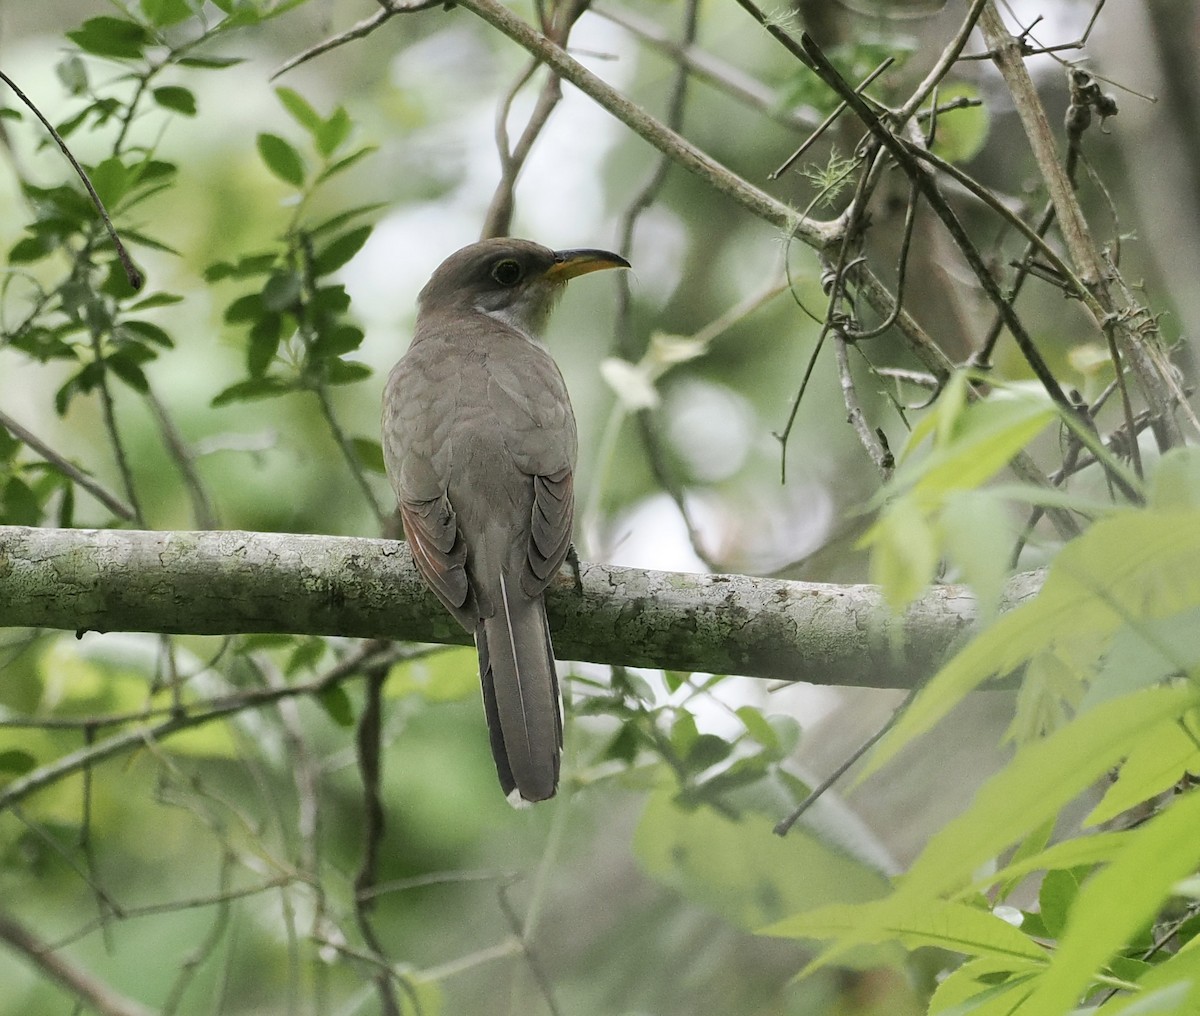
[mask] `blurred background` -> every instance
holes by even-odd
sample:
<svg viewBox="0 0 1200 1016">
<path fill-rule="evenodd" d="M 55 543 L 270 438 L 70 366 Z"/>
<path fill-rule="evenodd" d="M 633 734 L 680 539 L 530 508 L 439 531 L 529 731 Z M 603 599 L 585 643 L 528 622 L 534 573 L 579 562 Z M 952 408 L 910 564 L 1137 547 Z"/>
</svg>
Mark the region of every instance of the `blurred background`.
<svg viewBox="0 0 1200 1016">
<path fill-rule="evenodd" d="M 899 765 L 815 809 L 805 829 L 782 841 L 769 834 L 781 802 L 757 799 L 738 820 L 680 804 L 664 765 L 623 765 L 610 749 L 628 717 L 583 708 L 568 727 L 567 786 L 553 804 L 514 814 L 496 790 L 471 652 L 454 650 L 397 667 L 388 682 L 383 793 L 387 816 L 375 920 L 382 951 L 413 979 L 404 1005 L 423 1012 L 553 1012 L 585 1014 L 917 1013 L 939 959 L 900 975 L 875 957 L 792 984 L 806 953 L 794 943 L 753 936 L 753 929 L 812 902 L 869 897 L 996 768 L 1012 704 L 1005 692 L 982 693 Z M 528 63 L 524 53 L 463 9 L 397 15 L 374 32 L 269 81 L 282 62 L 377 11 L 367 0 L 311 0 L 278 17 L 212 38 L 202 52 L 242 59 L 224 69 L 167 68 L 155 82 L 193 91 L 195 116 L 149 108 L 129 126 L 132 137 L 178 167 L 176 184 L 117 220 L 174 251 L 134 245 L 149 288 L 183 298 L 144 313 L 176 342 L 144 370 L 194 458 L 218 528 L 377 536 L 381 526 L 310 391 L 213 406 L 213 398 L 246 376 L 246 329 L 225 317 L 247 282 L 204 270 L 268 249 L 299 214 L 310 223 L 369 204 L 370 238 L 335 274 L 365 339 L 348 359 L 370 367 L 370 377 L 330 389 L 335 418 L 350 438 L 377 441 L 380 394 L 387 371 L 407 345 L 418 290 L 444 256 L 477 238 L 500 176 L 494 133 L 498 104 Z M 512 232 L 554 246 L 628 247 L 630 280 L 593 277 L 573 285 L 548 332 L 579 418 L 578 541 L 582 557 L 641 568 L 733 571 L 836 583 L 868 580 L 867 554 L 857 546 L 880 477 L 848 424 L 831 348 L 819 354 L 785 448 L 775 436 L 789 421 L 825 309 L 814 255 L 674 166 L 640 208 L 660 156 L 569 85 L 517 182 Z M 6 906 L 95 975 L 157 1011 L 279 1014 L 378 1012 L 370 965 L 343 949 L 362 837 L 362 804 L 351 731 L 332 709 L 305 698 L 271 714 L 248 712 L 96 767 L 85 799 L 82 777 L 63 781 L 0 815 L 0 872 Z M 1086 58 L 1120 113 L 1085 136 L 1084 206 L 1187 365 L 1200 291 L 1196 54 L 1200 9 L 1191 1 L 1106 4 L 1085 46 L 1029 62 L 1056 125 L 1068 103 L 1064 61 Z M 832 106 L 830 96 L 736 5 L 710 2 L 700 6 L 695 45 L 711 66 L 688 84 L 681 133 L 778 199 L 832 219 L 849 195 L 820 204 L 821 174 L 852 154 L 859 128 L 843 120 L 778 182 L 767 178 Z M 889 716 L 904 693 L 728 679 L 711 688 L 645 673 L 646 708 L 687 708 L 699 731 L 731 738 L 746 704 L 780 720 L 787 773 L 815 784 Z M 6 713 L 92 715 L 139 708 L 163 662 L 157 636 L 8 632 L 0 656 Z M 921 2 L 834 4 L 797 0 L 794 19 L 862 78 L 887 54 L 898 58 L 873 91 L 898 106 L 925 74 L 960 21 L 962 5 Z M 679 38 L 684 4 L 608 0 L 582 16 L 570 38 L 575 58 L 657 116 L 666 117 L 678 65 L 649 40 Z M 60 416 L 53 396 L 79 366 L 0 345 L 0 409 L 113 489 L 122 487 L 97 397 L 76 397 Z M 947 82 L 984 105 L 944 117 L 950 156 L 1023 210 L 1041 207 L 1033 164 L 1003 88 L 986 60 L 959 64 Z M 115 10 L 104 0 L 0 5 L 0 66 L 56 125 L 85 104 L 71 89 L 66 32 Z M 930 214 L 918 215 L 905 304 L 955 362 L 967 359 L 991 323 L 984 299 Z M 375 149 L 302 200 L 263 163 L 255 136 L 269 131 L 303 148 L 304 133 L 274 88 L 292 88 L 324 117 L 344 106 L 356 145 Z M 150 528 L 204 528 L 146 399 L 119 387 L 115 409 Z M 21 180 L 49 188 L 71 180 L 62 157 L 30 117 L 1 121 L 0 250 L 18 243 L 32 214 Z M 1030 286 L 1021 303 L 1059 377 L 1088 395 L 1105 383 L 1102 347 L 1054 286 Z M 218 639 L 180 638 L 175 666 L 206 694 L 262 677 L 235 659 L 251 651 L 303 675 L 345 648 L 266 639 L 229 651 Z M 907 431 L 887 383 L 865 367 L 919 367 L 886 333 L 854 362 L 866 414 L 899 451 Z M 12 953 L 0 950 L 0 1013 L 71 1012 L 69 998 Z M 1030 0 L 1010 8 L 1043 47 L 1080 40 L 1096 4 Z M 873 208 L 868 250 L 879 273 L 891 280 L 908 187 L 885 180 Z M 46 761 L 83 744 L 80 731 L 0 729 L 0 746 Z M 52 278 L 46 263 L 10 271 L 0 301 L 6 331 L 29 310 L 24 274 Z M 1002 269 L 1014 239 L 958 195 L 979 243 Z M 638 371 L 655 382 L 649 449 L 622 378 Z M 70 147 L 89 166 L 112 150 L 112 126 L 75 132 Z M 566 665 L 577 702 L 610 685 L 606 668 Z M 90 90 L 121 91 L 121 63 L 85 56 Z M 665 338 L 702 336 L 698 356 L 674 365 L 653 357 Z M 111 525 L 107 509 L 81 495 L 73 524 Z M 541 78 L 513 101 L 510 133 L 519 136 Z M 1016 352 L 1001 340 L 997 372 L 1023 377 Z M 386 479 L 366 473 L 375 502 L 391 511 Z M 1036 451 L 1054 469 L 1053 438 Z M 1021 566 L 1038 564 L 1036 539 Z"/>
</svg>

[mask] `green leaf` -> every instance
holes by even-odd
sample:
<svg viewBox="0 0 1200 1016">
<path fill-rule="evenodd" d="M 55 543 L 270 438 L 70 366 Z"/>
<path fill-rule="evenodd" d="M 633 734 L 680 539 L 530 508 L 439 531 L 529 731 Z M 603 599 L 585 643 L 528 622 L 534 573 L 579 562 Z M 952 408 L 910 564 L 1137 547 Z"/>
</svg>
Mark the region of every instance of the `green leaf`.
<svg viewBox="0 0 1200 1016">
<path fill-rule="evenodd" d="M 58 246 L 51 236 L 43 234 L 24 237 L 20 240 L 9 250 L 8 261 L 13 264 L 24 264 L 33 263 L 47 256 L 55 250 Z"/>
<path fill-rule="evenodd" d="M 373 372 L 369 366 L 360 362 L 335 359 L 322 361 L 328 365 L 326 379 L 330 385 L 342 385 L 356 383 L 372 376 Z"/>
<path fill-rule="evenodd" d="M 1047 872 L 1039 889 L 1039 913 L 1044 927 L 1049 935 L 1056 938 L 1061 935 L 1066 925 L 1069 911 L 1079 891 L 1079 883 L 1074 873 L 1068 870 L 1056 869 Z"/>
<path fill-rule="evenodd" d="M 313 295 L 310 306 L 321 315 L 336 316 L 342 314 L 350 307 L 350 297 L 343 284 L 320 286 Z"/>
<path fill-rule="evenodd" d="M 56 75 L 68 93 L 74 96 L 79 96 L 86 93 L 88 86 L 88 79 L 86 66 L 81 58 L 75 54 L 70 54 L 58 62 L 55 66 Z"/>
<path fill-rule="evenodd" d="M 139 344 L 127 343 L 106 358 L 105 363 L 119 378 L 136 391 L 144 393 L 149 389 L 148 381 L 142 369 L 141 364 L 152 358 L 153 354 L 148 348 Z M 142 356 L 142 351 L 151 352 L 151 357 Z"/>
<path fill-rule="evenodd" d="M 294 307 L 300 297 L 302 288 L 302 279 L 298 273 L 291 271 L 280 271 L 269 277 L 261 292 L 262 304 L 269 310 L 278 312 L 288 310 Z"/>
<path fill-rule="evenodd" d="M 260 293 L 252 293 L 241 296 L 230 303 L 224 313 L 224 320 L 229 324 L 248 323 L 258 320 L 266 312 Z"/>
<path fill-rule="evenodd" d="M 278 99 L 295 121 L 311 135 L 315 138 L 319 133 L 325 121 L 311 104 L 296 91 L 288 87 L 279 87 L 275 89 Z"/>
<path fill-rule="evenodd" d="M 1022 1016 L 1057 1016 L 1070 1010 L 1110 957 L 1159 911 L 1177 881 L 1192 873 L 1200 862 L 1200 793 L 1193 792 L 1175 799 L 1166 809 L 1139 828 L 1126 832 L 1127 846 L 1109 865 L 1085 883 L 1073 905 L 1065 934 L 1060 938 L 1049 969 L 1022 1010 Z"/>
<path fill-rule="evenodd" d="M 65 34 L 83 50 L 98 56 L 130 59 L 141 57 L 143 48 L 153 41 L 151 34 L 141 25 L 129 20 L 106 16 L 86 20 L 80 28 Z"/>
<path fill-rule="evenodd" d="M 1007 507 L 990 491 L 963 491 L 949 495 L 942 505 L 936 524 L 936 529 L 946 556 L 957 566 L 977 597 L 981 620 L 991 620 L 998 611 L 1008 573 L 1008 562 L 1014 535 Z"/>
<path fill-rule="evenodd" d="M 138 291 L 133 288 L 123 264 L 114 256 L 107 264 L 105 276 L 99 286 L 99 291 L 117 301 L 127 300 L 134 296 Z M 145 272 L 140 270 L 144 281 Z"/>
<path fill-rule="evenodd" d="M 42 522 L 42 505 L 30 487 L 14 475 L 0 490 L 0 516 L 6 524 L 14 525 L 37 526 Z"/>
<path fill-rule="evenodd" d="M 134 320 L 125 320 L 119 327 L 119 332 L 131 336 L 150 342 L 164 348 L 174 348 L 174 343 L 166 331 L 160 327 L 149 322 Z"/>
<path fill-rule="evenodd" d="M 680 759 L 686 758 L 700 735 L 693 715 L 685 710 L 680 710 L 673 722 L 670 731 L 670 742 L 675 755 Z"/>
<path fill-rule="evenodd" d="M 879 519 L 863 537 L 862 542 L 872 547 L 870 563 L 872 581 L 881 586 L 887 603 L 894 612 L 899 612 L 917 597 L 933 578 L 938 562 L 938 553 L 933 531 L 913 498 L 901 497 L 885 509 Z"/>
<path fill-rule="evenodd" d="M 323 121 L 319 126 L 315 134 L 315 141 L 318 152 L 325 157 L 332 155 L 350 135 L 353 125 L 348 113 L 343 107 L 338 106 L 327 120 Z"/>
<path fill-rule="evenodd" d="M 969 960 L 940 980 L 930 1000 L 928 1016 L 1011 1016 L 1019 1011 L 1020 1001 L 1011 997 L 1015 992 L 1022 991 L 1027 996 L 1032 975 L 1028 973 L 1012 974 L 1010 962 L 990 956 L 984 956 Z M 1000 1006 L 993 1015 L 988 1007 L 994 1004 Z"/>
<path fill-rule="evenodd" d="M 1010 965 L 1009 970 L 1035 969 L 1045 963 L 1047 952 L 1020 930 L 988 911 L 964 903 L 932 900 L 901 910 L 885 900 L 858 904 L 835 904 L 786 918 L 760 930 L 761 934 L 777 937 L 833 940 L 838 941 L 853 937 L 856 943 L 877 945 L 895 940 L 908 949 L 934 947 L 972 956 L 989 957 Z"/>
<path fill-rule="evenodd" d="M 699 774 L 727 758 L 733 750 L 733 745 L 720 736 L 709 733 L 701 733 L 690 746 L 683 761 L 688 771 L 695 774 Z"/>
<path fill-rule="evenodd" d="M 950 412 L 951 403 L 934 413 L 936 429 L 934 447 L 925 458 L 908 457 L 897 471 L 891 487 L 900 490 L 907 489 L 923 505 L 936 504 L 949 492 L 976 488 L 992 477 L 1057 416 L 1049 397 L 1039 389 L 1014 387 L 997 389 L 986 399 L 968 405 L 960 412 Z M 915 428 L 910 442 L 917 439 L 919 431 Z"/>
<path fill-rule="evenodd" d="M 1097 1009 L 1098 1016 L 1189 1016 L 1200 1011 L 1200 948 L 1194 948 L 1197 941 L 1193 939 L 1177 953 L 1155 966 L 1139 979 L 1140 992 L 1119 995 Z"/>
<path fill-rule="evenodd" d="M 135 230 L 127 228 L 121 229 L 121 235 L 127 245 L 132 244 L 139 245 L 176 256 L 181 256 L 179 251 L 164 243 Z M 142 195 L 138 194 L 138 200 L 141 200 Z"/>
<path fill-rule="evenodd" d="M 247 348 L 247 371 L 254 378 L 262 377 L 276 357 L 283 333 L 283 320 L 282 315 L 271 313 L 264 315 L 255 321 L 249 332 L 249 340 Z"/>
<path fill-rule="evenodd" d="M 114 156 L 104 160 L 90 170 L 89 177 L 102 202 L 111 209 L 115 206 L 125 194 L 131 182 L 131 175 L 119 157 Z"/>
<path fill-rule="evenodd" d="M 246 62 L 247 57 L 185 56 L 175 62 L 180 66 L 201 69 L 222 69 Z"/>
<path fill-rule="evenodd" d="M 244 256 L 235 263 L 217 262 L 210 265 L 204 271 L 205 280 L 211 282 L 229 278 L 249 278 L 268 274 L 275 268 L 279 258 L 275 252 Z"/>
<path fill-rule="evenodd" d="M 631 723 L 621 723 L 617 733 L 599 755 L 604 759 L 614 759 L 632 765 L 637 757 L 641 742 L 641 737 L 637 727 Z"/>
<path fill-rule="evenodd" d="M 0 751 L 0 774 L 15 776 L 23 775 L 36 767 L 37 763 L 36 758 L 28 752 L 17 749 Z"/>
<path fill-rule="evenodd" d="M 773 836 L 758 823 L 731 821 L 708 807 L 686 808 L 672 801 L 672 787 L 660 786 L 647 801 L 634 838 L 634 851 L 641 866 L 654 880 L 715 911 L 740 928 L 752 930 L 802 909 L 820 906 L 836 900 L 861 901 L 877 897 L 888 885 L 884 876 L 797 828 L 785 839 Z"/>
<path fill-rule="evenodd" d="M 177 304 L 183 301 L 183 297 L 179 295 L 165 292 L 159 292 L 150 295 L 130 305 L 129 310 L 135 312 Z"/>
<path fill-rule="evenodd" d="M 330 164 L 321 171 L 317 178 L 318 183 L 322 183 L 347 170 L 367 156 L 376 151 L 376 146 L 365 146 Z"/>
<path fill-rule="evenodd" d="M 356 457 L 364 469 L 382 475 L 386 475 L 386 470 L 381 445 L 378 440 L 360 437 L 353 437 L 350 441 Z"/>
<path fill-rule="evenodd" d="M 311 348 L 311 354 L 318 358 L 337 357 L 356 350 L 361 344 L 365 336 L 362 330 L 354 325 L 342 324 L 321 331 Z"/>
<path fill-rule="evenodd" d="M 752 706 L 741 706 L 735 712 L 745 727 L 748 735 L 759 744 L 768 749 L 773 750 L 779 748 L 779 738 L 777 732 L 764 717 L 760 709 Z"/>
<path fill-rule="evenodd" d="M 976 637 L 932 678 L 873 752 L 859 780 L 882 767 L 903 746 L 935 725 L 969 692 L 993 676 L 1012 673 L 1036 655 L 1060 644 L 1066 631 L 1072 633 L 1072 643 L 1098 660 L 1113 633 L 1131 618 L 1168 616 L 1200 601 L 1200 511 L 1124 510 L 1098 523 L 1059 552 L 1037 597 L 1006 613 Z"/>
<path fill-rule="evenodd" d="M 78 394 L 85 394 L 93 390 L 99 382 L 102 375 L 102 367 L 97 361 L 85 365 L 58 389 L 55 396 L 55 406 L 59 416 L 64 415 L 71 400 Z"/>
<path fill-rule="evenodd" d="M 1122 765 L 1116 781 L 1109 786 L 1103 798 L 1084 821 L 1084 826 L 1093 826 L 1110 821 L 1121 813 L 1171 789 L 1188 773 L 1200 773 L 1200 752 L 1194 732 L 1196 724 L 1194 719 L 1185 729 L 1182 720 L 1174 719 L 1163 723 L 1133 748 Z"/>
<path fill-rule="evenodd" d="M 381 203 L 371 203 L 342 211 L 309 230 L 309 235 L 314 239 L 325 233 L 337 230 L 359 216 L 372 213 L 387 205 Z"/>
<path fill-rule="evenodd" d="M 147 19 L 153 24 L 159 27 L 165 27 L 179 23 L 193 16 L 195 12 L 188 0 L 140 0 L 140 6 Z"/>
<path fill-rule="evenodd" d="M 187 116 L 195 116 L 197 112 L 197 103 L 194 93 L 189 89 L 179 86 L 163 86 L 153 90 L 152 94 L 154 99 L 159 106 Z"/>
<path fill-rule="evenodd" d="M 989 116 L 986 103 L 938 114 L 932 151 L 950 163 L 968 162 L 979 153 L 987 139 L 989 131 Z M 979 100 L 980 92 L 976 85 L 960 82 L 941 82 L 936 93 L 938 106 L 944 105 L 958 99 Z"/>
<path fill-rule="evenodd" d="M 306 174 L 304 163 L 298 151 L 288 142 L 279 136 L 268 133 L 260 133 L 257 138 L 257 147 L 261 157 L 269 169 L 282 180 L 298 188 L 303 186 Z"/>
<path fill-rule="evenodd" d="M 349 262 L 363 246 L 371 234 L 373 227 L 367 224 L 349 231 L 337 237 L 316 254 L 313 271 L 319 276 L 327 275 Z"/>
<path fill-rule="evenodd" d="M 1156 464 L 1149 495 L 1149 503 L 1154 507 L 1165 510 L 1200 508 L 1200 449 L 1193 447 L 1181 447 L 1166 452 Z"/>
<path fill-rule="evenodd" d="M 1074 661 L 1049 648 L 1033 658 L 1026 669 L 1018 693 L 1013 720 L 1005 734 L 1005 739 L 1023 743 L 1042 737 L 1066 723 L 1077 707 L 1086 685 L 1086 674 L 1074 665 Z"/>
<path fill-rule="evenodd" d="M 341 686 L 334 685 L 321 692 L 317 697 L 317 701 L 337 726 L 348 729 L 354 726 L 354 717 L 353 706 L 347 693 Z"/>
<path fill-rule="evenodd" d="M 324 655 L 327 647 L 325 640 L 316 636 L 303 636 L 295 639 L 292 644 L 291 650 L 284 668 L 285 674 L 290 677 L 303 670 L 310 670 L 318 664 Z"/>
<path fill-rule="evenodd" d="M 269 375 L 238 382 L 224 389 L 211 400 L 211 406 L 216 408 L 233 403 L 280 396 L 296 390 L 294 383 Z"/>
<path fill-rule="evenodd" d="M 998 871 L 977 880 L 974 887 L 981 891 L 989 885 L 1014 884 L 1035 871 L 1072 868 L 1095 865 L 1109 861 L 1121 849 L 1123 832 L 1103 832 L 1090 835 L 1080 836 L 1054 844 L 1033 854 L 1015 859 Z M 1047 826 L 1054 824 L 1048 821 Z"/>
<path fill-rule="evenodd" d="M 959 890 L 970 883 L 973 872 L 999 855 L 1001 851 L 1052 817 L 1125 756 L 1150 731 L 1170 717 L 1181 715 L 1200 701 L 1200 692 L 1188 686 L 1154 688 L 1099 705 L 1043 740 L 1023 746 L 1008 765 L 985 783 L 975 796 L 970 807 L 935 833 L 911 868 L 896 894 L 897 900 L 920 901 Z"/>
</svg>

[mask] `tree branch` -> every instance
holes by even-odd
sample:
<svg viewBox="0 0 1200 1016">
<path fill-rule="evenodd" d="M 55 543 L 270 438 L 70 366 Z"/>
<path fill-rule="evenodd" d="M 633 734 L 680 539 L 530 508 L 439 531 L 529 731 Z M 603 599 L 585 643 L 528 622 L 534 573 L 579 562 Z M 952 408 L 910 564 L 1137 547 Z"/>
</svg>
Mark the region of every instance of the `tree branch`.
<svg viewBox="0 0 1200 1016">
<path fill-rule="evenodd" d="M 389 540 L 243 532 L 168 532 L 0 527 L 0 625 L 78 630 L 216 634 L 280 632 L 466 644 L 471 641 L 422 584 L 405 543 Z M 931 673 L 971 628 L 976 616 L 976 601 L 964 586 L 935 586 L 900 618 L 891 617 L 878 586 L 842 586 L 725 575 L 681 574 L 585 564 L 579 593 L 567 572 L 552 582 L 547 599 L 557 652 L 561 659 L 676 670 L 734 674 L 835 685 L 907 688 Z M 1009 592 L 1010 606 L 1037 592 L 1039 575 L 1018 576 Z"/>
<path fill-rule="evenodd" d="M 837 224 L 806 218 L 787 205 L 749 183 L 659 121 L 590 72 L 563 49 L 495 0 L 459 0 L 458 5 L 472 12 L 550 67 L 558 76 L 572 84 L 633 131 L 662 152 L 752 213 L 816 249 L 822 249 L 837 238 Z"/>
<path fill-rule="evenodd" d="M 102 1016 L 150 1016 L 150 1010 L 138 1003 L 122 996 L 81 968 L 75 965 L 53 950 L 24 926 L 6 914 L 0 914 L 0 941 L 22 955 L 40 969 L 42 973 L 77 997 L 81 1003 Z"/>
</svg>

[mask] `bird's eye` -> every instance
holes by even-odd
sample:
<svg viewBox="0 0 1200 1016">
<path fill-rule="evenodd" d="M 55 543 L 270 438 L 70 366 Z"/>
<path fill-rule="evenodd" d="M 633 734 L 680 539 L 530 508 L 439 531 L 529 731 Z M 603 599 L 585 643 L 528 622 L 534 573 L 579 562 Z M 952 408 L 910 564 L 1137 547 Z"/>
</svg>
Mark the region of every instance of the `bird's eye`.
<svg viewBox="0 0 1200 1016">
<path fill-rule="evenodd" d="M 522 268 L 518 262 L 512 259 L 504 259 L 494 265 L 491 272 L 492 278 L 502 286 L 512 286 L 519 282 L 523 274 Z"/>
</svg>

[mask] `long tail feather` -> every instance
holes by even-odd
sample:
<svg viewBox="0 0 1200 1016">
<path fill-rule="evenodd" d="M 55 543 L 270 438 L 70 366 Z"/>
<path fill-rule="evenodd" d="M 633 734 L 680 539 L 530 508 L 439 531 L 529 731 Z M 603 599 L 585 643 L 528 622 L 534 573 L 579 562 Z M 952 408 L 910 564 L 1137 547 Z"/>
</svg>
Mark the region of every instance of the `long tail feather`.
<svg viewBox="0 0 1200 1016">
<path fill-rule="evenodd" d="M 555 666 L 542 597 L 527 597 L 516 584 L 511 585 L 501 576 L 499 608 L 492 617 L 483 619 L 476 632 L 484 699 L 493 754 L 502 787 L 511 798 L 514 788 L 524 801 L 539 801 L 553 796 L 557 788 L 562 738 L 562 723 Z"/>
</svg>

